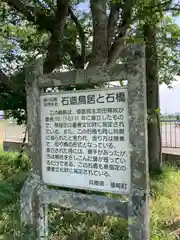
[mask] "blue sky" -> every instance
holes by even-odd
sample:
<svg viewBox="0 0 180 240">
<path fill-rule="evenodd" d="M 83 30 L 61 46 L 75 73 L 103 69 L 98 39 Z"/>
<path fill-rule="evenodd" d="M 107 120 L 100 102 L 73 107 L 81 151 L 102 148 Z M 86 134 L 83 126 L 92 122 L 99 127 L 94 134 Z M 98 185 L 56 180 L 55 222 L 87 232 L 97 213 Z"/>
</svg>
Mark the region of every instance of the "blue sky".
<svg viewBox="0 0 180 240">
<path fill-rule="evenodd" d="M 176 23 L 180 26 L 180 17 L 176 17 L 178 18 L 175 18 Z"/>
</svg>

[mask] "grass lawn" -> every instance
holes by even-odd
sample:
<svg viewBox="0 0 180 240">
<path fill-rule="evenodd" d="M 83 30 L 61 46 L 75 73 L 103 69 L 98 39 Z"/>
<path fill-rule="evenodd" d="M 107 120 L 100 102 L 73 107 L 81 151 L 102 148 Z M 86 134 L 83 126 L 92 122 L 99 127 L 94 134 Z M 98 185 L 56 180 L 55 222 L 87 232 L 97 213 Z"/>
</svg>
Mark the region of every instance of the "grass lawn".
<svg viewBox="0 0 180 240">
<path fill-rule="evenodd" d="M 50 207 L 49 210 L 49 220 L 50 240 L 123 240 L 127 239 L 127 232 L 126 230 L 127 224 L 125 220 L 119 219 L 112 217 L 100 216 L 96 214 L 72 212 L 67 210 Z M 150 226 L 151 240 L 173 240 L 178 232 L 180 227 L 180 170 L 170 166 L 164 166 L 162 175 L 155 176 L 151 179 L 150 208 L 150 213 L 151 217 L 150 222 Z M 19 201 L 19 193 L 24 181 L 28 174 L 29 164 L 28 158 L 25 155 L 20 161 L 18 158 L 18 153 L 5 153 L 0 150 L 0 240 L 20 240 L 20 232 L 24 230 L 20 226 Z M 26 240 L 34 239 L 27 236 L 23 238 Z"/>
</svg>

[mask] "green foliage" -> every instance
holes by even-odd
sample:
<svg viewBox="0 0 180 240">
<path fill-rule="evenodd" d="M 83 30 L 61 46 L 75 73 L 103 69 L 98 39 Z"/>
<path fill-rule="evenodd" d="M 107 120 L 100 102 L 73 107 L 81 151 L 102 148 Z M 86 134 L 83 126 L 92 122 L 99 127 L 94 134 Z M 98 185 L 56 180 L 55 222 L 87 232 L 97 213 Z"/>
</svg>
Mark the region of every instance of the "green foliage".
<svg viewBox="0 0 180 240">
<path fill-rule="evenodd" d="M 155 32 L 156 36 L 156 41 L 157 59 L 158 79 L 160 84 L 163 83 L 168 84 L 166 85 L 171 86 L 172 81 L 175 81 L 175 76 L 180 74 L 180 67 L 179 69 L 180 61 L 180 50 L 179 46 L 180 32 L 180 28 L 171 17 L 165 15 L 160 17 L 157 23 L 157 16 L 156 19 L 148 17 L 148 24 L 150 24 L 153 28 Z M 141 41 L 142 43 L 143 35 L 143 29 L 144 21 L 141 21 L 136 31 L 133 31 L 132 34 L 128 40 L 128 42 L 136 42 Z"/>
<path fill-rule="evenodd" d="M 178 46 L 179 45 L 180 33 L 180 27 L 175 23 L 171 17 L 165 16 L 162 20 L 157 26 L 157 41 L 158 61 L 159 77 L 159 81 L 160 83 L 164 82 L 168 85 L 170 85 L 173 80 L 175 75 L 179 75 L 180 73 L 180 67 L 179 69 L 180 61 L 180 50 Z"/>
<path fill-rule="evenodd" d="M 177 193 L 179 188 L 179 184 L 180 172 L 178 168 L 169 166 L 164 166 L 162 173 L 159 175 L 154 175 L 151 181 L 151 195 L 152 197 L 150 203 L 150 209 L 151 218 L 150 222 L 151 238 L 153 240 L 171 240 L 176 239 L 176 231 L 178 232 L 179 219 L 180 209 L 179 205 L 180 199 Z"/>
<path fill-rule="evenodd" d="M 25 180 L 28 174 L 30 167 L 30 163 L 26 155 L 19 159 L 19 153 L 6 153 L 0 150 L 0 239 L 21 239 L 17 237 L 20 235 L 21 228 L 19 210 L 19 194 Z"/>
<path fill-rule="evenodd" d="M 50 240 L 66 239 L 97 240 L 127 240 L 127 221 L 113 217 L 101 216 L 91 213 L 73 212 L 67 209 L 60 208 L 53 206 L 49 206 L 49 224 Z M 30 240 L 34 238 L 34 236 L 30 235 L 30 229 L 26 229 L 20 224 L 19 194 L 30 168 L 30 164 L 26 155 L 19 159 L 19 153 L 6 153 L 1 150 L 0 153 L 0 239 L 10 239 L 19 240 L 21 239 L 20 235 L 23 234 L 24 239 Z M 150 212 L 151 216 L 150 223 L 150 228 L 151 240 L 171 240 L 175 239 L 175 232 L 179 226 L 178 218 L 180 214 L 180 201 L 179 190 L 180 172 L 177 168 L 169 166 L 164 166 L 160 174 L 151 176 L 150 207 Z"/>
<path fill-rule="evenodd" d="M 52 32 L 53 27 L 55 23 L 55 16 L 56 8 L 55 1 L 47 0 L 42 1 L 36 0 L 21 1 L 27 8 L 25 12 L 23 9 L 16 10 L 12 7 L 13 3 L 8 5 L 6 0 L 0 1 L 0 61 L 1 69 L 6 75 L 11 76 L 11 87 L 3 83 L 0 84 L 0 109 L 8 111 L 9 115 L 18 119 L 19 123 L 26 122 L 26 105 L 24 81 L 24 66 L 32 60 L 36 55 L 41 54 L 46 59 L 49 50 L 48 46 Z M 157 31 L 158 70 L 159 72 L 159 83 L 164 82 L 169 85 L 173 79 L 173 76 L 179 73 L 179 59 L 180 51 L 177 47 L 180 37 L 180 29 L 173 21 L 171 17 L 167 17 L 164 10 L 173 7 L 172 1 L 164 1 L 156 2 L 148 0 L 138 0 L 133 7 L 131 24 L 129 28 L 127 41 L 132 42 L 138 42 L 142 35 L 142 28 L 144 23 L 148 23 L 156 25 Z M 79 25 L 74 21 L 69 16 L 66 21 L 63 38 L 60 44 L 62 44 L 60 61 L 62 65 L 69 69 L 77 68 L 84 66 L 83 61 L 87 62 L 91 57 L 93 29 L 92 22 L 92 17 L 90 13 L 90 9 L 81 9 L 79 4 L 86 2 L 85 0 L 71 0 L 70 3 L 77 21 Z M 108 13 L 111 5 L 120 9 L 119 19 L 120 29 L 124 27 L 123 24 L 127 22 L 127 19 L 123 19 L 124 1 L 118 0 L 107 0 L 108 8 Z M 82 32 L 80 31 L 79 26 L 84 33 L 84 38 L 83 43 L 86 49 L 82 50 Z M 83 51 L 86 51 L 86 58 L 82 58 Z M 117 33 L 118 29 L 117 26 L 113 31 Z M 177 11 L 171 12 L 177 14 Z M 129 17 L 125 15 L 124 17 Z"/>
</svg>

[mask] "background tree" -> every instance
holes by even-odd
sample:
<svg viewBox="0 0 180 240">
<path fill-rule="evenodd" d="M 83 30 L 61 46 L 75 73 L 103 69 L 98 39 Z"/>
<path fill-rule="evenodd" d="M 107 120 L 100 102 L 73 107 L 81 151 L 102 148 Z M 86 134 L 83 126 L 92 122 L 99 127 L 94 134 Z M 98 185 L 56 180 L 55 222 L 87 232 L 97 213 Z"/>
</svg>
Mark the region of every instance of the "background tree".
<svg viewBox="0 0 180 240">
<path fill-rule="evenodd" d="M 38 54 L 42 54 L 44 58 L 44 72 L 49 73 L 56 69 L 61 69 L 65 67 L 69 69 L 76 69 L 94 66 L 96 65 L 105 66 L 112 64 L 117 60 L 121 59 L 125 44 L 143 39 L 147 43 L 146 52 L 148 103 L 154 103 L 148 106 L 149 113 L 157 112 L 158 106 L 158 83 L 164 81 L 169 84 L 173 75 L 177 74 L 179 61 L 177 44 L 177 40 L 179 36 L 179 27 L 173 23 L 170 18 L 165 17 L 165 12 L 170 11 L 177 13 L 179 6 L 171 1 L 156 1 L 130 0 L 124 1 L 116 0 L 94 0 L 86 1 L 86 11 L 79 7 L 83 1 L 73 0 L 59 0 L 55 1 L 51 0 L 2 0 L 0 4 L 0 20 L 1 38 L 0 42 L 1 46 L 0 59 L 2 68 L 0 72 L 0 108 L 5 110 L 10 109 L 9 113 L 21 121 L 26 120 L 26 115 L 22 111 L 23 109 L 26 114 L 26 106 L 24 82 L 24 65 L 26 64 Z M 151 146 L 149 147 L 150 159 L 150 165 L 154 167 L 160 167 L 160 147 Z M 153 127 L 149 127 L 149 138 L 151 142 L 158 139 L 159 133 L 157 123 Z M 153 69 L 153 75 L 149 76 Z"/>
</svg>

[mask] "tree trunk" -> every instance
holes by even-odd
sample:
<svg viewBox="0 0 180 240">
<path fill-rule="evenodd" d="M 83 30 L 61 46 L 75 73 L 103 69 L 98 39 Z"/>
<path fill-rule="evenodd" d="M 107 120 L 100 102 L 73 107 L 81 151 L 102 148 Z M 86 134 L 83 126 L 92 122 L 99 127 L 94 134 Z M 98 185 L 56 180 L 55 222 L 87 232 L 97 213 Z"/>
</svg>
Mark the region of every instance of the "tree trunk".
<svg viewBox="0 0 180 240">
<path fill-rule="evenodd" d="M 47 73 L 52 72 L 56 67 L 61 65 L 62 63 L 62 41 L 64 34 L 64 28 L 65 26 L 66 18 L 68 15 L 68 10 L 69 0 L 62 0 L 64 1 L 57 0 L 57 7 L 55 15 L 55 19 L 53 28 L 51 32 L 51 36 L 48 48 L 48 52 L 46 61 L 44 65 L 44 72 Z"/>
<path fill-rule="evenodd" d="M 107 1 L 105 0 L 90 0 L 90 5 L 92 17 L 93 27 L 93 36 L 92 51 L 91 56 L 88 67 L 96 66 L 97 65 L 102 66 L 107 64 L 108 56 L 108 50 L 107 29 L 108 25 L 107 10 Z"/>
<path fill-rule="evenodd" d="M 157 60 L 156 43 L 156 39 L 155 26 L 150 26 L 152 25 L 145 24 L 144 27 L 144 37 L 146 44 L 146 80 L 147 86 L 147 106 L 149 119 L 148 124 L 148 140 L 149 162 L 149 168 L 150 172 L 155 171 L 160 171 L 161 167 L 162 158 L 161 157 L 161 138 L 160 129 L 159 114 L 157 110 L 159 107 L 159 86 L 157 70 Z"/>
</svg>

